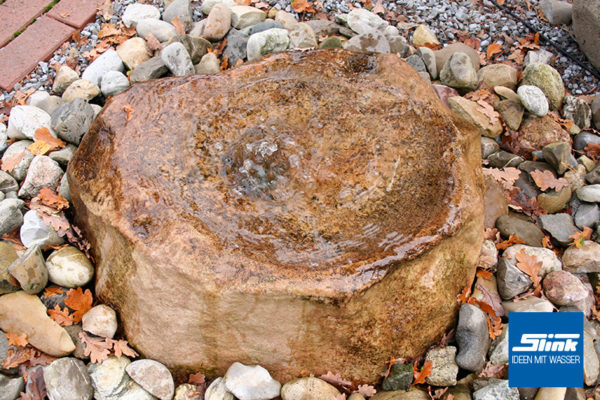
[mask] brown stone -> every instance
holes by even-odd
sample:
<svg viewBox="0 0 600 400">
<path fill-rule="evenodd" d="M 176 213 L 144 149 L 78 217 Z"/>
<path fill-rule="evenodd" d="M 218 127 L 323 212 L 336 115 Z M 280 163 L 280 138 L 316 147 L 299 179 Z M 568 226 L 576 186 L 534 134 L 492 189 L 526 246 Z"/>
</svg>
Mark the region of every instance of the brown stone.
<svg viewBox="0 0 600 400">
<path fill-rule="evenodd" d="M 523 119 L 518 133 L 509 136 L 505 135 L 502 138 L 503 142 L 510 151 L 519 155 L 525 156 L 535 150 L 540 150 L 545 146 L 551 143 L 558 142 L 563 142 L 571 144 L 571 139 L 569 133 L 563 129 L 559 123 L 553 120 L 551 116 L 538 117 L 533 115 L 528 115 Z"/>
<path fill-rule="evenodd" d="M 280 381 L 286 381 L 306 370 L 319 374 L 336 369 L 363 381 L 377 381 L 390 354 L 409 357 L 420 355 L 455 323 L 457 308 L 456 296 L 473 275 L 482 241 L 483 225 L 479 135 L 473 126 L 452 114 L 409 64 L 392 54 L 356 54 L 339 49 L 285 52 L 211 76 L 191 76 L 141 83 L 109 100 L 69 164 L 68 174 L 77 224 L 85 230 L 97 262 L 96 295 L 118 311 L 127 339 L 143 356 L 157 360 L 177 373 L 202 370 L 211 376 L 222 375 L 233 361 L 264 366 Z M 122 109 L 126 105 L 135 111 L 128 122 Z"/>
</svg>

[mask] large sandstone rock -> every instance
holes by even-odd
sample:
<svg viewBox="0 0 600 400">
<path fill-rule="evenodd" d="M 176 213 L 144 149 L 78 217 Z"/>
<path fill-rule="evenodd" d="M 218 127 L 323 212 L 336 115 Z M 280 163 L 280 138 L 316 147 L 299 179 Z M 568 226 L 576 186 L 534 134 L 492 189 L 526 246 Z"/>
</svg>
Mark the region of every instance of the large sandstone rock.
<svg viewBox="0 0 600 400">
<path fill-rule="evenodd" d="M 419 356 L 454 323 L 457 312 L 456 296 L 473 275 L 482 240 L 482 189 L 479 134 L 473 126 L 449 112 L 432 89 L 406 62 L 391 54 L 366 55 L 342 51 L 313 50 L 278 54 L 210 77 L 192 76 L 142 83 L 109 100 L 69 164 L 68 174 L 77 223 L 84 228 L 91 242 L 97 265 L 96 294 L 118 310 L 127 338 L 144 356 L 159 361 L 176 372 L 204 370 L 210 375 L 222 375 L 233 361 L 265 366 L 277 380 L 287 381 L 305 369 L 317 374 L 336 369 L 363 381 L 376 381 L 390 355 Z M 126 104 L 136 111 L 128 122 L 122 109 Z"/>
<path fill-rule="evenodd" d="M 600 51 L 597 44 L 600 43 L 600 0 L 573 0 L 573 12 L 572 16 L 573 22 L 573 28 L 577 42 L 582 50 L 586 55 L 590 62 L 600 71 Z"/>
</svg>

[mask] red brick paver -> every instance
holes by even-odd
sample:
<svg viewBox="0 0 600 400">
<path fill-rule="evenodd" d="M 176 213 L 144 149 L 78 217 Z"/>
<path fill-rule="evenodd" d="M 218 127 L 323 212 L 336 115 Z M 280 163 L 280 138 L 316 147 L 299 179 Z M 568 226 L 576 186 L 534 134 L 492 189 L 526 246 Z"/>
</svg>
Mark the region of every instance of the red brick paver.
<svg viewBox="0 0 600 400">
<path fill-rule="evenodd" d="M 20 35 L 4 47 L 0 49 L 0 88 L 7 90 L 11 90 L 15 84 L 22 79 L 36 67 L 39 61 L 48 59 L 56 49 L 72 35 L 75 29 L 60 22 L 46 16 L 42 16 L 35 23 L 30 26 Z"/>
<path fill-rule="evenodd" d="M 89 22 L 94 20 L 98 7 L 102 6 L 103 0 L 62 0 L 46 14 L 48 16 L 78 29 L 80 29 Z"/>
<path fill-rule="evenodd" d="M 35 18 L 42 14 L 44 10 L 53 0 L 8 0 L 0 5 L 0 46 L 2 46 L 8 42 L 13 38 L 15 32 L 19 31 L 25 27 Z"/>
</svg>

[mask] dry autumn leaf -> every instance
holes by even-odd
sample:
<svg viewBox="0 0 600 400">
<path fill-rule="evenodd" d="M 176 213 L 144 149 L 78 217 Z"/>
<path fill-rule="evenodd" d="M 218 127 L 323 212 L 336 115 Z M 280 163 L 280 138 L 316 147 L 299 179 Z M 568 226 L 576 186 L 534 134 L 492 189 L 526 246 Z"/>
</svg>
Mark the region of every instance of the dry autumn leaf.
<svg viewBox="0 0 600 400">
<path fill-rule="evenodd" d="M 510 235 L 508 239 L 496 245 L 497 250 L 504 250 L 511 246 L 515 244 L 526 244 L 526 242 L 520 239 L 518 236 L 514 235 Z"/>
<path fill-rule="evenodd" d="M 122 108 L 126 113 L 126 117 L 124 118 L 128 121 L 131 120 L 132 116 L 132 113 L 136 112 L 134 111 L 136 110 L 132 109 L 130 105 L 126 105 Z"/>
<path fill-rule="evenodd" d="M 64 292 L 61 287 L 55 286 L 50 286 L 46 288 L 43 294 L 45 298 L 51 297 L 51 296 L 63 294 Z"/>
<path fill-rule="evenodd" d="M 313 8 L 311 3 L 310 3 L 306 0 L 292 0 L 291 4 L 293 9 L 296 13 L 300 13 L 307 12 L 314 13 L 315 9 Z"/>
<path fill-rule="evenodd" d="M 492 125 L 499 121 L 499 113 L 488 103 L 482 100 L 478 100 L 477 103 L 480 107 L 477 109 L 489 118 L 489 124 Z"/>
<path fill-rule="evenodd" d="M 595 161 L 596 161 L 600 160 L 600 144 L 594 143 L 589 143 L 585 146 L 584 151 L 585 151 L 587 156 Z"/>
<path fill-rule="evenodd" d="M 18 348 L 13 347 L 9 347 L 7 351 L 6 357 L 2 364 L 2 368 L 7 369 L 14 368 L 29 361 L 31 357 L 32 349 L 29 347 L 24 348 L 16 347 Z"/>
<path fill-rule="evenodd" d="M 81 340 L 84 344 L 84 354 L 90 357 L 90 361 L 93 363 L 100 363 L 108 358 L 110 352 L 111 346 L 102 338 L 97 338 L 88 336 L 84 331 L 79 332 L 79 336 Z"/>
<path fill-rule="evenodd" d="M 8 158 L 2 162 L 2 166 L 1 167 L 2 171 L 9 172 L 13 171 L 13 170 L 16 166 L 20 164 L 21 161 L 25 155 L 25 151 L 23 151 Z"/>
<path fill-rule="evenodd" d="M 501 44 L 497 42 L 492 42 L 494 43 L 489 44 L 487 48 L 486 53 L 488 59 L 491 59 L 494 55 L 502 53 L 502 46 Z"/>
<path fill-rule="evenodd" d="M 149 31 L 145 37 L 149 51 L 157 51 L 162 49 L 163 47 L 159 40 L 150 32 Z"/>
<path fill-rule="evenodd" d="M 505 190 L 510 190 L 513 186 L 514 182 L 518 179 L 521 173 L 519 169 L 512 167 L 507 167 L 502 170 L 495 168 L 487 168 L 483 169 L 483 174 L 491 176 L 498 181 Z"/>
<path fill-rule="evenodd" d="M 41 203 L 57 211 L 60 211 L 69 207 L 69 202 L 61 194 L 57 194 L 48 187 L 43 187 L 40 191 L 39 195 Z"/>
<path fill-rule="evenodd" d="M 542 262 L 538 260 L 536 256 L 526 254 L 522 249 L 516 256 L 517 263 L 516 264 L 517 268 L 528 275 L 532 281 L 534 285 L 534 295 L 539 295 L 541 288 L 541 278 L 538 274 L 542 266 Z"/>
<path fill-rule="evenodd" d="M 206 381 L 205 375 L 200 372 L 199 372 L 195 374 L 190 374 L 188 379 L 188 383 L 194 385 L 199 386 L 203 385 Z"/>
<path fill-rule="evenodd" d="M 374 13 L 379 14 L 385 14 L 386 11 L 382 4 L 381 0 L 378 0 L 375 6 L 371 11 Z"/>
<path fill-rule="evenodd" d="M 40 155 L 44 155 L 50 151 L 52 147 L 48 144 L 42 141 L 36 141 L 26 148 L 35 156 Z"/>
<path fill-rule="evenodd" d="M 465 288 L 459 293 L 458 298 L 459 303 L 466 303 L 471 295 L 471 291 L 472 283 L 474 282 L 470 278 Z"/>
<path fill-rule="evenodd" d="M 334 374 L 330 371 L 328 371 L 327 374 L 321 375 L 319 378 L 335 386 L 342 387 L 348 387 L 352 386 L 352 382 L 343 379 L 339 373 L 338 374 Z"/>
<path fill-rule="evenodd" d="M 134 358 L 139 356 L 139 354 L 129 346 L 127 340 L 113 340 L 107 337 L 106 342 L 107 344 L 112 347 L 115 356 L 120 357 L 123 355 Z"/>
<path fill-rule="evenodd" d="M 553 190 L 559 191 L 566 187 L 570 186 L 570 183 L 566 179 L 562 178 L 557 179 L 551 171 L 547 170 L 543 171 L 539 170 L 535 170 L 530 173 L 530 175 L 538 187 L 543 191 L 550 189 L 555 189 Z"/>
<path fill-rule="evenodd" d="M 425 382 L 426 377 L 430 375 L 432 371 L 433 365 L 432 361 L 428 361 L 426 362 L 425 362 L 421 370 L 419 371 L 415 362 L 413 370 L 413 376 L 414 378 L 413 385 L 422 384 L 426 383 Z"/>
<path fill-rule="evenodd" d="M 73 325 L 74 321 L 73 315 L 69 313 L 67 306 L 62 311 L 58 304 L 52 309 L 48 309 L 48 313 L 51 318 L 61 326 L 66 327 L 64 326 L 69 326 Z"/>
<path fill-rule="evenodd" d="M 80 322 L 84 314 L 88 312 L 92 307 L 93 298 L 91 293 L 89 289 L 85 289 L 85 293 L 80 286 L 76 289 L 70 289 L 67 293 L 67 297 L 64 302 L 70 309 L 74 310 L 73 316 L 74 322 Z"/>
<path fill-rule="evenodd" d="M 371 397 L 375 395 L 377 391 L 376 390 L 373 386 L 365 384 L 361 385 L 359 385 L 357 389 L 358 389 L 357 392 L 366 398 L 367 398 Z"/>
<path fill-rule="evenodd" d="M 181 35 L 185 35 L 185 28 L 179 17 L 175 17 L 171 22 L 171 23 L 175 28 L 177 34 Z"/>
<path fill-rule="evenodd" d="M 577 230 L 575 230 L 573 234 L 568 237 L 572 239 L 573 239 L 573 243 L 571 243 L 571 245 L 575 245 L 577 248 L 581 248 L 585 242 L 585 240 L 589 240 L 591 239 L 592 229 L 586 226 L 584 226 L 583 232 L 581 232 Z"/>
<path fill-rule="evenodd" d="M 121 33 L 119 29 L 112 23 L 106 23 L 104 24 L 103 24 L 97 35 L 99 39 L 102 39 L 111 36 L 116 35 L 120 35 Z"/>
<path fill-rule="evenodd" d="M 109 20 L 113 17 L 114 9 L 113 10 L 112 0 L 105 0 L 99 11 L 100 11 L 103 18 L 108 21 Z"/>
<path fill-rule="evenodd" d="M 483 301 L 472 298 L 468 300 L 471 305 L 476 305 L 488 316 L 488 329 L 489 335 L 492 340 L 496 338 L 502 334 L 502 323 L 501 318 L 497 315 L 496 311 L 493 306 Z"/>
<path fill-rule="evenodd" d="M 8 344 L 20 347 L 24 347 L 28 345 L 27 336 L 25 333 L 19 334 L 12 332 L 7 332 L 5 335 L 8 340 Z"/>
<path fill-rule="evenodd" d="M 37 129 L 34 136 L 36 141 L 42 141 L 46 143 L 50 146 L 52 150 L 63 148 L 66 146 L 66 143 L 62 140 L 53 136 L 47 127 L 43 127 Z"/>
<path fill-rule="evenodd" d="M 488 280 L 492 279 L 493 275 L 494 274 L 490 271 L 482 269 L 478 269 L 476 275 L 476 276 L 486 280 Z"/>
</svg>

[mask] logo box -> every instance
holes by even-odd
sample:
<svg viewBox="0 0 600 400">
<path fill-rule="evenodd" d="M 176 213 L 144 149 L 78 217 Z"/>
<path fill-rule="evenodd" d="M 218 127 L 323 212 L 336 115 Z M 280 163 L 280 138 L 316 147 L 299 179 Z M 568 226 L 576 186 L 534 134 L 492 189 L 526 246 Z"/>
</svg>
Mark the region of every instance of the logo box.
<svg viewBox="0 0 600 400">
<path fill-rule="evenodd" d="M 518 313 L 513 312 L 508 315 L 509 325 L 509 387 L 583 387 L 583 313 L 554 313 L 530 312 Z"/>
</svg>

